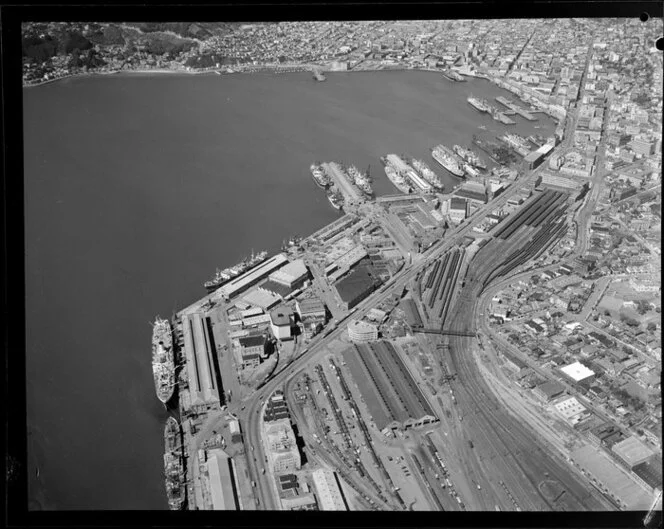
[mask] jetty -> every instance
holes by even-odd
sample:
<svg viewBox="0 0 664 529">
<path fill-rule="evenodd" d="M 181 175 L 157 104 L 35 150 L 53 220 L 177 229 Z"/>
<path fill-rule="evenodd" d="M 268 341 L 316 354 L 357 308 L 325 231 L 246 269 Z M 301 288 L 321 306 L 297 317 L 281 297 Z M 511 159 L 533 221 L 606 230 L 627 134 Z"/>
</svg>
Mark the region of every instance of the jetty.
<svg viewBox="0 0 664 529">
<path fill-rule="evenodd" d="M 501 96 L 497 97 L 496 96 L 496 100 L 503 105 L 515 113 L 519 115 L 525 119 L 531 121 L 535 121 L 537 118 L 530 113 L 526 111 L 511 101 Z"/>
</svg>

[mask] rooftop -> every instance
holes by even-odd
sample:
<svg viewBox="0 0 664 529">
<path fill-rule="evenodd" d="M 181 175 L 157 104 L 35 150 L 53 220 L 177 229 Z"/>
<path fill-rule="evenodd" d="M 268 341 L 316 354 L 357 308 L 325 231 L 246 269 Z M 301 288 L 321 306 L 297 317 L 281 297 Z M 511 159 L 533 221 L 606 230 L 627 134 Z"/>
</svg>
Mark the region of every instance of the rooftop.
<svg viewBox="0 0 664 529">
<path fill-rule="evenodd" d="M 577 382 L 585 379 L 596 374 L 592 371 L 579 362 L 574 363 L 559 369 L 564 373 L 575 381 Z"/>
</svg>

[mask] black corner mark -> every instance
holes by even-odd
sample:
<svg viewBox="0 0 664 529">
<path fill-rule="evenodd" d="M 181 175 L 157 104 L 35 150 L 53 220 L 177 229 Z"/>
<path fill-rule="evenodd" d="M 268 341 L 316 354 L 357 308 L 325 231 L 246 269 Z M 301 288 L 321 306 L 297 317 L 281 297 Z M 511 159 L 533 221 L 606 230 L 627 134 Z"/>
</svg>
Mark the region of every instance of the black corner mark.
<svg viewBox="0 0 664 529">
<path fill-rule="evenodd" d="M 646 22 L 650 19 L 650 15 L 646 12 L 642 12 L 639 17 L 641 21 L 642 22 Z"/>
<path fill-rule="evenodd" d="M 664 39 L 663 37 L 659 37 L 656 41 L 655 45 L 658 51 L 664 51 Z"/>
</svg>

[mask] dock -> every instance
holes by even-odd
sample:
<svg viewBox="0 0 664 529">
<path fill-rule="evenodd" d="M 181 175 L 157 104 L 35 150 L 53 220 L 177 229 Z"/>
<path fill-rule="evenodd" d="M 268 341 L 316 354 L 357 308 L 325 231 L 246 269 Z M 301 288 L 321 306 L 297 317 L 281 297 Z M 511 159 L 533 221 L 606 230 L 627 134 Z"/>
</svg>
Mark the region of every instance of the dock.
<svg viewBox="0 0 664 529">
<path fill-rule="evenodd" d="M 514 103 L 507 99 L 501 96 L 497 97 L 496 96 L 496 100 L 503 105 L 515 113 L 519 115 L 525 119 L 531 121 L 535 121 L 537 118 Z"/>
<path fill-rule="evenodd" d="M 363 198 L 359 190 L 349 181 L 340 165 L 334 162 L 327 162 L 322 164 L 322 167 L 325 172 L 334 182 L 336 187 L 342 194 L 346 203 L 359 203 Z"/>
</svg>

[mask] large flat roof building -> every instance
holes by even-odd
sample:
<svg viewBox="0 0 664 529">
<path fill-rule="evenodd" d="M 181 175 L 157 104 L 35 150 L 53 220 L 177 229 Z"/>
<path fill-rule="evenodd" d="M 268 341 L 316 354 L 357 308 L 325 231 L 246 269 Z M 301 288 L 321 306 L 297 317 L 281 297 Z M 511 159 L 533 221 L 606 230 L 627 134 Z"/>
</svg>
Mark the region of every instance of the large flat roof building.
<svg viewBox="0 0 664 529">
<path fill-rule="evenodd" d="M 651 458 L 656 453 L 636 437 L 633 435 L 614 445 L 611 449 L 630 469 L 643 462 Z"/>
<path fill-rule="evenodd" d="M 307 268 L 302 259 L 298 259 L 287 264 L 269 276 L 271 280 L 284 285 L 290 288 L 298 288 L 307 278 L 309 273 Z"/>
<path fill-rule="evenodd" d="M 218 291 L 223 296 L 228 299 L 238 295 L 246 290 L 288 262 L 286 256 L 280 253 L 253 268 L 222 286 Z"/>
<path fill-rule="evenodd" d="M 587 445 L 574 451 L 570 455 L 571 460 L 583 473 L 589 477 L 594 485 L 612 498 L 625 510 L 647 510 L 652 500 L 650 492 L 625 470 L 615 463 L 606 455 L 591 445 Z"/>
<path fill-rule="evenodd" d="M 202 313 L 184 314 L 182 324 L 188 379 L 188 384 L 191 406 L 196 407 L 215 405 L 220 403 L 220 393 L 214 359 L 213 340 L 207 323 L 207 319 Z"/>
<path fill-rule="evenodd" d="M 354 307 L 374 291 L 380 284 L 380 280 L 372 274 L 366 266 L 360 266 L 355 269 L 346 277 L 336 282 L 334 286 L 347 309 Z"/>
<path fill-rule="evenodd" d="M 377 326 L 360 320 L 351 320 L 348 324 L 348 332 L 351 342 L 360 343 L 378 340 L 378 330 Z"/>
<path fill-rule="evenodd" d="M 343 511 L 348 509 L 341 490 L 334 472 L 322 468 L 313 472 L 312 476 L 317 493 L 318 502 L 320 510 L 332 510 Z"/>
<path fill-rule="evenodd" d="M 560 368 L 560 371 L 570 378 L 576 382 L 579 382 L 595 375 L 595 373 L 579 362 L 574 362 L 574 363 L 564 367 Z"/>
<path fill-rule="evenodd" d="M 396 350 L 390 342 L 378 341 L 365 344 L 359 344 L 345 350 L 343 354 L 366 402 L 372 417 L 378 429 L 382 431 L 386 429 L 406 429 L 436 422 L 437 419 L 431 407 Z"/>
<path fill-rule="evenodd" d="M 238 510 L 238 503 L 235 491 L 234 480 L 230 458 L 223 450 L 219 449 L 208 450 L 208 458 L 206 464 L 208 472 L 210 489 L 212 500 L 212 505 L 214 510 Z"/>
</svg>

